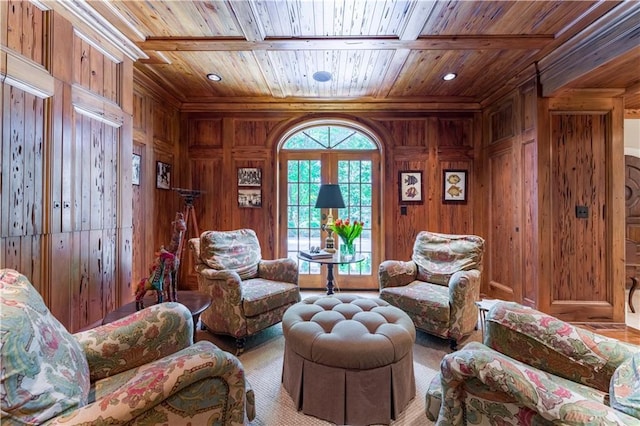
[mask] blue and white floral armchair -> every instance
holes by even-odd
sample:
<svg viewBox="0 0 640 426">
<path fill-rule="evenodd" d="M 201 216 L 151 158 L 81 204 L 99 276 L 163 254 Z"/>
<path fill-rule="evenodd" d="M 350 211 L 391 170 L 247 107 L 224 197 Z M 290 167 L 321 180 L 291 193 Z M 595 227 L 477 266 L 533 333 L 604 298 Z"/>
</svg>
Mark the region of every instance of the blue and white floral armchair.
<svg viewBox="0 0 640 426">
<path fill-rule="evenodd" d="M 3 426 L 23 424 L 71 425 L 106 424 L 184 424 L 203 425 L 210 424 L 241 425 L 255 417 L 253 393 L 246 382 L 242 365 L 236 357 L 219 349 L 209 342 L 193 343 L 193 320 L 188 308 L 174 302 L 155 305 L 112 323 L 72 335 L 48 310 L 39 294 L 26 277 L 13 270 L 0 269 L 0 341 L 1 355 L 0 390 L 1 422 Z"/>
</svg>

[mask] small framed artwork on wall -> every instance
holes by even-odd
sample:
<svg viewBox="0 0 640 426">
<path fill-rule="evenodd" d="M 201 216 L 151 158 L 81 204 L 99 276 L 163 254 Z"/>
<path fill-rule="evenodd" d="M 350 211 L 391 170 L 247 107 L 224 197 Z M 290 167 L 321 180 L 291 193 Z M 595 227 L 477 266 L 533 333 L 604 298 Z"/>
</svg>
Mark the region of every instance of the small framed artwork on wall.
<svg viewBox="0 0 640 426">
<path fill-rule="evenodd" d="M 401 171 L 399 174 L 399 200 L 400 204 L 422 204 L 424 199 L 423 196 L 423 190 L 422 171 Z"/>
<path fill-rule="evenodd" d="M 242 208 L 258 208 L 262 206 L 261 189 L 261 183 L 262 177 L 260 168 L 238 168 L 238 206 Z"/>
<path fill-rule="evenodd" d="M 238 168 L 238 186 L 261 186 L 261 168 Z"/>
<path fill-rule="evenodd" d="M 445 169 L 443 172 L 443 203 L 466 203 L 468 198 L 467 181 L 467 177 L 468 175 L 467 170 L 461 170 Z"/>
<path fill-rule="evenodd" d="M 140 185 L 141 173 L 141 156 L 137 154 L 132 154 L 132 184 L 135 185 Z"/>
<path fill-rule="evenodd" d="M 156 187 L 162 189 L 171 189 L 171 165 L 157 160 L 156 165 Z"/>
<path fill-rule="evenodd" d="M 261 192 L 261 188 L 238 188 L 238 203 L 239 207 L 246 208 L 258 208 L 262 206 Z"/>
</svg>

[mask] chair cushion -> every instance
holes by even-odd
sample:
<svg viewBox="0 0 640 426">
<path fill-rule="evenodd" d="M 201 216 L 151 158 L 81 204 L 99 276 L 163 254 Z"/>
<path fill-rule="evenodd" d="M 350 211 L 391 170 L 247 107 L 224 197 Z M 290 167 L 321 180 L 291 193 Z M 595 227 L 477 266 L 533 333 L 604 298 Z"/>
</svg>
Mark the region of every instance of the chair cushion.
<svg viewBox="0 0 640 426">
<path fill-rule="evenodd" d="M 233 231 L 206 231 L 201 234 L 200 241 L 200 256 L 203 262 L 211 268 L 218 270 L 232 270 L 238 273 L 241 279 L 245 279 L 256 278 L 258 271 L 258 267 L 261 257 L 261 251 L 258 239 L 254 231 L 250 229 L 242 229 Z"/>
<path fill-rule="evenodd" d="M 1 406 L 3 418 L 10 423 L 21 423 L 40 424 L 68 410 L 86 405 L 90 387 L 88 362 L 78 342 L 50 312 L 45 305 L 42 298 L 26 277 L 13 270 L 3 269 L 0 273 L 0 308 L 1 360 L 0 386 L 2 390 Z"/>
<path fill-rule="evenodd" d="M 451 235 L 422 231 L 417 236 L 414 245 L 412 260 L 418 265 L 417 279 L 441 285 L 448 285 L 449 279 L 455 272 L 463 270 L 481 269 L 484 241 L 481 237 L 470 235 Z"/>
<path fill-rule="evenodd" d="M 412 317 L 427 317 L 440 323 L 449 324 L 450 314 L 450 300 L 448 288 L 443 286 L 418 281 L 414 281 L 406 286 L 385 288 L 381 290 L 380 298 L 408 313 Z"/>
<path fill-rule="evenodd" d="M 620 365 L 613 374 L 610 384 L 610 405 L 613 408 L 640 419 L 640 353 L 636 353 Z"/>
<path fill-rule="evenodd" d="M 242 289 L 243 299 L 242 303 L 245 317 L 253 317 L 268 312 L 285 305 L 296 303 L 299 299 L 299 291 L 296 285 L 289 283 L 268 280 L 259 278 L 246 280 L 242 282 Z"/>
</svg>

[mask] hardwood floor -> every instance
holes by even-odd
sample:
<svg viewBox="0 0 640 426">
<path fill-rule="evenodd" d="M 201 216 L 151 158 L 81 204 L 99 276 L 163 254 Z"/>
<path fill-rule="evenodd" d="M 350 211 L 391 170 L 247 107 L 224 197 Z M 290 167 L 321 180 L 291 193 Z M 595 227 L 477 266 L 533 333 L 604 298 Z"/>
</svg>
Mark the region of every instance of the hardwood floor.
<svg viewBox="0 0 640 426">
<path fill-rule="evenodd" d="M 577 323 L 576 325 L 594 332 L 595 333 L 629 343 L 640 345 L 640 331 L 639 331 L 624 324 L 616 323 L 615 324 L 609 323 Z"/>
<path fill-rule="evenodd" d="M 601 335 L 620 340 L 628 343 L 635 344 L 640 346 L 640 331 L 620 323 L 574 323 L 576 325 Z M 342 293 L 355 294 L 366 297 L 377 297 L 378 293 L 377 291 L 345 291 Z M 325 294 L 320 290 L 301 290 L 301 295 L 303 298 L 313 295 Z"/>
</svg>

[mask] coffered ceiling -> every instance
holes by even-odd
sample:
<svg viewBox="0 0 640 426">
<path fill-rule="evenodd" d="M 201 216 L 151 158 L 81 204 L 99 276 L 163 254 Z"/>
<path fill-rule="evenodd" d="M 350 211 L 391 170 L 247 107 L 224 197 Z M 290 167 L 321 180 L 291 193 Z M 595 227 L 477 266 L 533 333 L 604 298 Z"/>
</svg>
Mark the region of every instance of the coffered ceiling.
<svg viewBox="0 0 640 426">
<path fill-rule="evenodd" d="M 135 66 L 143 78 L 157 83 L 179 102 L 192 105 L 204 102 L 293 104 L 301 102 L 429 104 L 439 108 L 456 107 L 473 108 L 488 102 L 526 78 L 538 74 L 544 95 L 555 95 L 567 90 L 586 89 L 625 97 L 625 108 L 640 110 L 640 2 L 594 1 L 489 1 L 349 0 L 105 1 L 87 1 L 90 7 L 134 43 L 141 53 Z M 330 72 L 331 80 L 324 82 L 316 81 L 312 76 L 319 71 Z M 223 80 L 214 83 L 205 76 L 210 73 L 218 74 Z M 444 81 L 442 77 L 448 73 L 458 74 L 453 81 Z"/>
</svg>

